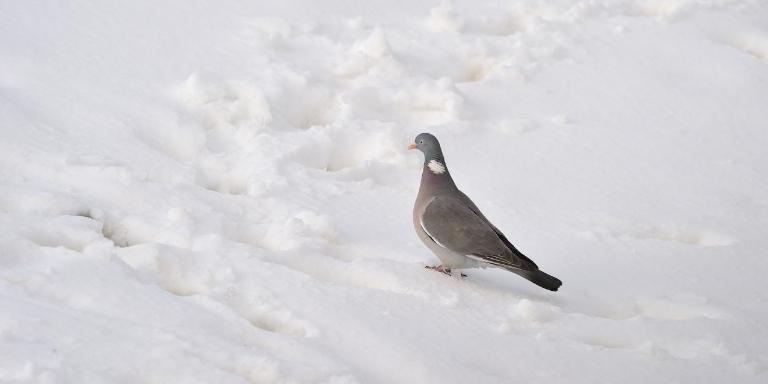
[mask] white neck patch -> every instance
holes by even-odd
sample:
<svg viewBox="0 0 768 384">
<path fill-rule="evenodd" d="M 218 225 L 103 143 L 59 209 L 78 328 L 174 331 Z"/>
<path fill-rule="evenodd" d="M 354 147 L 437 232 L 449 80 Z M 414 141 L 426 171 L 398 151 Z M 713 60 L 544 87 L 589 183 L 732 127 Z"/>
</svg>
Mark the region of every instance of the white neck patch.
<svg viewBox="0 0 768 384">
<path fill-rule="evenodd" d="M 446 168 L 445 165 L 438 161 L 433 159 L 429 161 L 427 165 L 430 170 L 435 174 L 442 174 L 446 172 Z"/>
</svg>

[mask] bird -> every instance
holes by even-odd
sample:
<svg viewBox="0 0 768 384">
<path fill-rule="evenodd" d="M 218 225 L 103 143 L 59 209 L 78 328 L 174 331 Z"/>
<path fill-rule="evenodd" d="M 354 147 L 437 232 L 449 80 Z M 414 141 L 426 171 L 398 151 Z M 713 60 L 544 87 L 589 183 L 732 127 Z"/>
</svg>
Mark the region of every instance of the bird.
<svg viewBox="0 0 768 384">
<path fill-rule="evenodd" d="M 420 133 L 407 149 L 417 149 L 425 155 L 420 185 L 413 211 L 413 224 L 418 237 L 441 261 L 441 265 L 424 267 L 449 275 L 456 269 L 496 267 L 512 272 L 547 290 L 556 291 L 563 284 L 560 280 L 540 270 L 536 263 L 516 248 L 499 229 L 490 222 L 471 199 L 456 186 L 446 165 L 445 159 L 438 139 L 430 133 Z"/>
</svg>

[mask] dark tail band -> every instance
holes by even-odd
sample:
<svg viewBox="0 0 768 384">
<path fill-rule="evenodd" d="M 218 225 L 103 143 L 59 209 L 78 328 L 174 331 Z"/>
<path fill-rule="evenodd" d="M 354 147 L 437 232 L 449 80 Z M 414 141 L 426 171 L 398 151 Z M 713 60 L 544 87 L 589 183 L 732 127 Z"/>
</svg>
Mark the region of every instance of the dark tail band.
<svg viewBox="0 0 768 384">
<path fill-rule="evenodd" d="M 561 280 L 542 271 L 538 270 L 514 270 L 514 272 L 525 278 L 535 284 L 545 289 L 552 291 L 557 291 L 562 284 Z"/>
</svg>

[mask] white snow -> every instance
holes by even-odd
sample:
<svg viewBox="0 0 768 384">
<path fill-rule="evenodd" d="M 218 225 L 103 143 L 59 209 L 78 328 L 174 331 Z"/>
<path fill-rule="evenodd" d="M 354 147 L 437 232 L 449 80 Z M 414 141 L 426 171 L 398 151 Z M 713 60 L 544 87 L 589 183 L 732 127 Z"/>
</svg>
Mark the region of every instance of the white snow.
<svg viewBox="0 0 768 384">
<path fill-rule="evenodd" d="M 768 3 L 760 0 L 576 0 L 499 2 L 246 0 L 86 1 L 6 1 L 0 4 L 0 383 L 768 383 L 768 235 Z M 420 131 L 438 136 L 455 181 L 520 249 L 565 284 L 554 294 L 502 270 L 468 270 L 468 278 L 453 278 L 422 268 L 438 262 L 412 232 L 411 213 L 424 159 L 406 147 Z"/>
</svg>

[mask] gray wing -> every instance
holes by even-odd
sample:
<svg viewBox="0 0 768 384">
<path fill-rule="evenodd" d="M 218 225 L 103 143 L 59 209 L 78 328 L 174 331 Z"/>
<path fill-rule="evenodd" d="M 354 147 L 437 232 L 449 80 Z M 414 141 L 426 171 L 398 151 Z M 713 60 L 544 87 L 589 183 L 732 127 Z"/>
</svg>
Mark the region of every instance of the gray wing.
<svg viewBox="0 0 768 384">
<path fill-rule="evenodd" d="M 529 263 L 529 269 L 538 269 L 538 267 L 533 260 L 529 258 L 516 248 L 506 237 L 503 233 L 488 220 L 470 198 L 460 190 L 457 190 L 460 198 L 464 204 L 489 225 L 491 226 L 498 236 L 514 255 Z"/>
<path fill-rule="evenodd" d="M 526 257 L 519 257 L 509 248 L 498 234 L 493 226 L 459 199 L 441 196 L 431 200 L 426 207 L 421 219 L 421 225 L 427 235 L 439 245 L 448 249 L 491 264 L 519 269 L 536 269 L 535 264 L 532 268 Z"/>
</svg>

